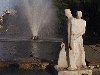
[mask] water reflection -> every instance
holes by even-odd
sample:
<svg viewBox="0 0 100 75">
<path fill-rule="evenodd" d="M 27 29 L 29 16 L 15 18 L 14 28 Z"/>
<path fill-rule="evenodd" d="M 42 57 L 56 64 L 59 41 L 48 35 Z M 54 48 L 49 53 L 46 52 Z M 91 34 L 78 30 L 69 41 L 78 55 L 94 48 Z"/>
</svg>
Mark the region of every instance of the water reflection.
<svg viewBox="0 0 100 75">
<path fill-rule="evenodd" d="M 18 41 L 0 41 L 0 59 L 7 60 L 5 61 L 10 61 L 17 60 L 21 58 L 30 58 L 30 56 L 34 58 L 35 57 L 42 59 L 49 60 L 57 60 L 58 58 L 59 51 L 60 49 L 60 42 L 52 42 L 48 41 L 50 42 L 46 41 L 33 41 L 35 42 L 31 41 L 20 41 L 16 40 Z"/>
</svg>

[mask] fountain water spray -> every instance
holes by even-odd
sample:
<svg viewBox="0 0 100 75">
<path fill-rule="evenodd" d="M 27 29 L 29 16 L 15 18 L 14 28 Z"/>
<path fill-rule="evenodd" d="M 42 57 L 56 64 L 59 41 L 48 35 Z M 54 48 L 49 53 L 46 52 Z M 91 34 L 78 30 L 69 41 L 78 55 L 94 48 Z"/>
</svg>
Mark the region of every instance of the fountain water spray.
<svg viewBox="0 0 100 75">
<path fill-rule="evenodd" d="M 44 26 L 45 27 L 47 28 L 44 30 L 49 30 L 44 32 L 47 32 L 49 35 L 49 31 L 53 31 L 52 30 L 55 26 L 54 27 L 55 23 L 53 22 L 57 20 L 56 15 L 56 11 L 54 6 L 52 0 L 22 0 L 22 2 L 24 6 L 24 11 L 26 15 L 26 16 L 28 19 L 29 24 L 33 35 L 33 38 L 36 39 L 40 32 L 41 33 L 42 33 L 41 30 Z"/>
<path fill-rule="evenodd" d="M 37 36 L 40 38 L 54 38 L 56 37 L 57 29 L 58 31 L 57 27 L 59 26 L 56 26 L 60 23 L 58 23 L 57 10 L 57 9 L 53 1 L 54 0 L 1 0 L 0 2 L 1 6 L 0 7 L 1 7 L 0 11 L 0 15 L 2 15 L 2 12 L 6 10 L 13 9 L 16 11 L 17 11 L 15 19 L 16 22 L 15 22 L 12 20 L 18 27 L 18 32 L 21 33 L 17 35 L 21 35 L 21 39 L 22 37 L 26 37 L 28 36 L 29 38 L 33 36 L 33 38 L 36 38 L 37 40 Z"/>
</svg>

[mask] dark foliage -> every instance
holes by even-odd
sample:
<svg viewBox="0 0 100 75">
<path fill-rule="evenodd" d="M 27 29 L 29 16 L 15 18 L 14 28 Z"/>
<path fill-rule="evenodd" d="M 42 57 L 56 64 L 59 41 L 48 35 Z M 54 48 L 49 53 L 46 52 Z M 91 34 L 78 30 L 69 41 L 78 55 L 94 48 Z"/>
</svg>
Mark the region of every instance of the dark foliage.
<svg viewBox="0 0 100 75">
<path fill-rule="evenodd" d="M 72 12 L 73 16 L 76 16 L 76 12 L 77 10 L 81 10 L 83 13 L 83 17 L 87 22 L 87 34 L 91 34 L 89 35 L 94 34 L 100 35 L 100 29 L 99 31 L 100 25 L 99 26 L 100 22 L 100 0 L 54 0 L 56 5 L 57 6 L 59 10 L 58 14 L 60 19 L 60 25 L 64 25 L 66 21 L 64 20 L 66 20 L 65 16 L 64 11 L 66 8 L 70 8 Z"/>
</svg>

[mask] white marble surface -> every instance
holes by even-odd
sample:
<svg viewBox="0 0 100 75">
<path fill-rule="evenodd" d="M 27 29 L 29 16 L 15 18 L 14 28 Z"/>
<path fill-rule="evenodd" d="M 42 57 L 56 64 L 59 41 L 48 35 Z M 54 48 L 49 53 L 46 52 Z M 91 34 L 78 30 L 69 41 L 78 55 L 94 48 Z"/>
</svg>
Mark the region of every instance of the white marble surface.
<svg viewBox="0 0 100 75">
<path fill-rule="evenodd" d="M 86 21 L 82 19 L 81 20 L 82 14 L 82 12 L 81 11 L 77 11 L 77 18 L 74 18 L 71 13 L 70 9 L 66 9 L 65 12 L 65 14 L 68 18 L 68 41 L 69 55 L 69 68 L 67 69 L 72 70 L 80 69 L 86 67 L 85 58 L 85 53 L 83 45 L 83 40 L 82 35 L 85 34 Z"/>
<path fill-rule="evenodd" d="M 61 45 L 61 49 L 59 55 L 58 63 L 57 67 L 60 68 L 67 68 L 68 66 L 67 58 L 65 48 L 65 44 L 63 42 Z"/>
</svg>

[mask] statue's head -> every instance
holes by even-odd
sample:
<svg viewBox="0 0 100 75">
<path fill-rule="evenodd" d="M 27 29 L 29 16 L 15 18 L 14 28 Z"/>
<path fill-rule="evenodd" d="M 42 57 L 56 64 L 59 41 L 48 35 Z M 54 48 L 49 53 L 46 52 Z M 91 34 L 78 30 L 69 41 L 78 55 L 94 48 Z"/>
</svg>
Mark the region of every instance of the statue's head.
<svg viewBox="0 0 100 75">
<path fill-rule="evenodd" d="M 65 9 L 65 15 L 69 18 L 73 17 L 72 16 L 70 9 Z"/>
<path fill-rule="evenodd" d="M 77 17 L 79 20 L 82 16 L 82 12 L 81 11 L 77 11 Z"/>
</svg>

